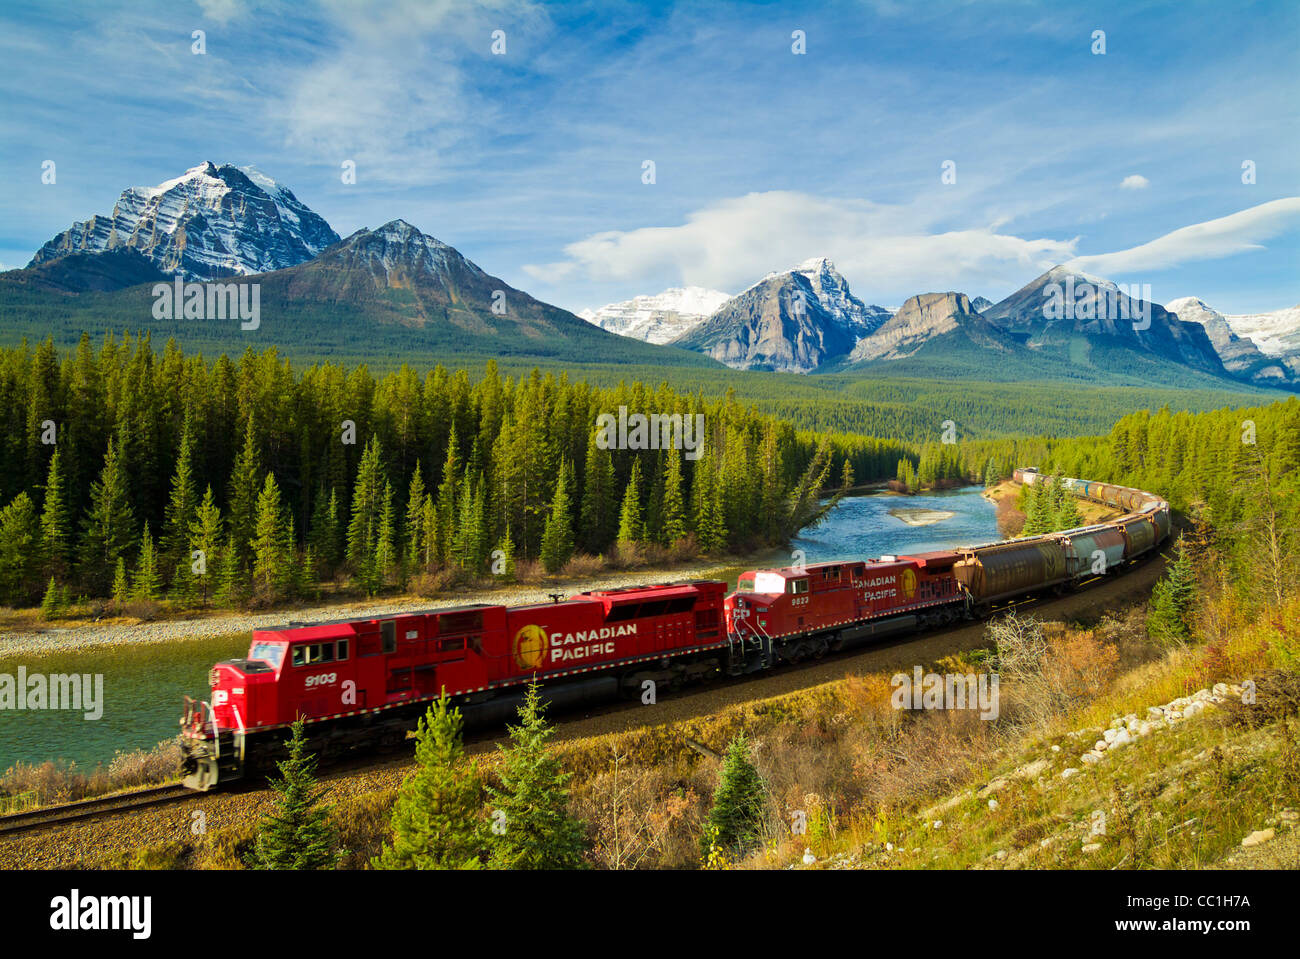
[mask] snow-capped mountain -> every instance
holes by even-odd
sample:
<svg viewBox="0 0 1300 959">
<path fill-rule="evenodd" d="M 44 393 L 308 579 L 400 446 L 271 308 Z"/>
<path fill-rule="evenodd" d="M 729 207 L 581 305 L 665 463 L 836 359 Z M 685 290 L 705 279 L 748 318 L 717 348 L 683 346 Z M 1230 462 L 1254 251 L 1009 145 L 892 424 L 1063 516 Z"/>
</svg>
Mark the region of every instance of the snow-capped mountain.
<svg viewBox="0 0 1300 959">
<path fill-rule="evenodd" d="M 882 307 L 865 304 L 851 293 L 846 279 L 836 270 L 832 261 L 824 257 L 807 259 L 794 270 L 807 277 L 820 305 L 856 339 L 870 335 L 891 317 L 891 312 Z"/>
<path fill-rule="evenodd" d="M 992 301 L 982 296 L 976 296 L 970 300 L 971 309 L 977 312 L 982 312 L 990 307 L 994 305 Z"/>
<path fill-rule="evenodd" d="M 843 357 L 853 348 L 856 338 L 845 321 L 824 308 L 807 274 L 799 271 L 772 274 L 725 303 L 710 317 L 675 341 L 674 345 L 700 352 L 732 368 L 803 373 L 811 372 L 827 362 Z"/>
<path fill-rule="evenodd" d="M 340 239 L 325 220 L 299 201 L 290 190 L 251 167 L 220 166 L 206 162 L 154 187 L 131 187 L 121 194 L 110 216 L 97 215 L 73 225 L 40 248 L 27 266 L 32 267 L 75 253 L 100 253 L 125 247 L 137 250 L 165 273 L 183 273 L 187 278 L 200 280 L 273 271 L 308 261 Z"/>
<path fill-rule="evenodd" d="M 1239 335 L 1232 327 L 1227 317 L 1211 308 L 1198 298 L 1182 297 L 1166 303 L 1164 308 L 1183 321 L 1192 321 L 1202 325 L 1227 370 L 1234 375 L 1264 385 L 1274 385 L 1293 382 L 1300 367 L 1300 350 L 1289 351 L 1283 350 L 1268 355 L 1250 336 Z M 1275 319 L 1277 314 L 1259 314 L 1252 317 Z"/>
<path fill-rule="evenodd" d="M 673 288 L 656 295 L 642 295 L 623 302 L 608 304 L 595 310 L 585 310 L 577 314 L 584 320 L 610 332 L 659 345 L 665 344 L 691 330 L 731 298 L 729 294 L 699 287 L 689 286 L 684 288 Z"/>
<path fill-rule="evenodd" d="M 1278 356 L 1300 351 L 1300 305 L 1265 313 L 1249 314 L 1228 314 L 1223 316 L 1228 325 L 1237 335 L 1250 338 L 1263 353 L 1274 356 Z"/>
</svg>

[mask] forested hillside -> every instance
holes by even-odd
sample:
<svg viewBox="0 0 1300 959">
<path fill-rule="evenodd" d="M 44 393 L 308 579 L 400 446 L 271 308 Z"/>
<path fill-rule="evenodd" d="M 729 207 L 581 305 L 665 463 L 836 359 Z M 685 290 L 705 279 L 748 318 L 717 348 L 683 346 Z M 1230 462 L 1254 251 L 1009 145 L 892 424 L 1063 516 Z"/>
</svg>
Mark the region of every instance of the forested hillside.
<svg viewBox="0 0 1300 959">
<path fill-rule="evenodd" d="M 318 365 L 298 371 L 274 350 L 209 361 L 168 344 L 159 354 L 149 340 L 109 339 L 97 350 L 85 336 L 75 351 L 61 354 L 51 342 L 0 352 L 0 408 L 6 425 L 0 440 L 0 602 L 23 603 L 65 593 L 149 599 L 170 593 L 182 600 L 240 602 L 310 592 L 320 577 L 346 576 L 371 593 L 421 574 L 451 570 L 506 574 L 515 558 L 538 558 L 553 572 L 574 554 L 662 545 L 712 553 L 780 542 L 816 516 L 824 487 L 890 476 L 905 445 L 858 436 L 817 437 L 743 406 L 730 397 L 712 400 L 636 383 L 603 389 L 536 371 L 514 379 L 490 365 L 474 382 L 465 371 L 401 369 L 376 379 L 365 366 Z M 603 448 L 595 441 L 597 416 L 640 413 L 704 417 L 700 450 Z"/>
</svg>

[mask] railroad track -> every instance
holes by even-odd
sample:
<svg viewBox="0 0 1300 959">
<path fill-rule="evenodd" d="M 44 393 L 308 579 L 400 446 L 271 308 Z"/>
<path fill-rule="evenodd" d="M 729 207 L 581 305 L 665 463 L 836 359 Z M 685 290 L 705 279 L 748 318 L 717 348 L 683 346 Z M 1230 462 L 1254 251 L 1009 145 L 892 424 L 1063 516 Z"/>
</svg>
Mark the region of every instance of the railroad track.
<svg viewBox="0 0 1300 959">
<path fill-rule="evenodd" d="M 106 797 L 101 797 L 0 816 L 0 836 L 6 836 L 43 828 L 93 819 L 103 816 L 174 802 L 196 794 L 177 783 L 173 783 Z"/>
</svg>

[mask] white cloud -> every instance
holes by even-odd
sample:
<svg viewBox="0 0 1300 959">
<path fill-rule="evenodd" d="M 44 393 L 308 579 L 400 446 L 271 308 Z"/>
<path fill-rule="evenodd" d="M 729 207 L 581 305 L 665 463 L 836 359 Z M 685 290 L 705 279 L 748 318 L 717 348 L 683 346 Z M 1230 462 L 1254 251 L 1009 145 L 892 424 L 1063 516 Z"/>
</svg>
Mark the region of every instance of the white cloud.
<svg viewBox="0 0 1300 959">
<path fill-rule="evenodd" d="M 744 289 L 771 271 L 789 269 L 810 256 L 829 256 L 861 295 L 882 298 L 910 295 L 920 290 L 987 289 L 1023 283 L 1026 272 L 1040 272 L 1074 255 L 1076 240 L 1026 239 L 996 232 L 996 227 L 927 233 L 913 209 L 854 199 L 825 198 L 792 191 L 770 191 L 722 200 L 690 214 L 682 225 L 598 233 L 564 247 L 564 261 L 524 266 L 526 273 L 541 282 L 619 282 L 634 287 L 666 274 L 678 276 L 681 284 L 718 289 Z"/>
<path fill-rule="evenodd" d="M 1196 261 L 1216 259 L 1263 248 L 1262 242 L 1300 225 L 1300 197 L 1290 197 L 1261 204 L 1224 217 L 1180 228 L 1149 242 L 1124 250 L 1103 254 L 1077 257 L 1066 264 L 1072 268 L 1101 275 L 1130 273 L 1143 270 L 1157 270 Z"/>
<path fill-rule="evenodd" d="M 477 93 L 466 72 L 466 62 L 489 57 L 492 29 L 509 27 L 508 34 L 526 24 L 535 31 L 541 30 L 543 18 L 529 0 L 496 0 L 465 6 L 446 0 L 402 0 L 359 7 L 352 1 L 333 0 L 325 5 L 337 33 L 336 48 L 297 72 L 274 112 L 282 113 L 288 146 L 335 165 L 346 158 L 358 162 L 357 176 L 392 183 L 428 182 L 439 174 L 439 151 L 492 126 L 497 106 Z"/>
<path fill-rule="evenodd" d="M 1120 184 L 1120 188 L 1130 190 L 1145 189 L 1149 187 L 1150 181 L 1142 175 L 1134 174 L 1125 177 Z"/>
<path fill-rule="evenodd" d="M 197 0 L 198 5 L 201 9 L 205 17 L 216 22 L 224 24 L 244 12 L 244 7 L 241 0 Z"/>
</svg>

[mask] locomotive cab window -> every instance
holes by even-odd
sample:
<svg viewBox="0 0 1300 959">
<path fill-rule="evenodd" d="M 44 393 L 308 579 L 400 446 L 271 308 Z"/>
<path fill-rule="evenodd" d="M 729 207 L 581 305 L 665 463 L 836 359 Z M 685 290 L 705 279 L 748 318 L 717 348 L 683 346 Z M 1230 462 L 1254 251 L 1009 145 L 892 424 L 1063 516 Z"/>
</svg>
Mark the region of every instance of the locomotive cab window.
<svg viewBox="0 0 1300 959">
<path fill-rule="evenodd" d="M 335 661 L 335 642 L 330 642 L 299 645 L 292 648 L 292 661 L 294 666 L 308 666 L 331 662 Z M 345 658 L 348 644 L 344 641 L 340 644 Z"/>
<path fill-rule="evenodd" d="M 809 592 L 809 581 L 805 578 L 788 580 L 788 592 L 795 595 L 805 594 Z"/>
<path fill-rule="evenodd" d="M 389 654 L 396 652 L 396 624 L 394 620 L 380 622 L 382 641 L 382 649 L 384 653 Z"/>
</svg>

